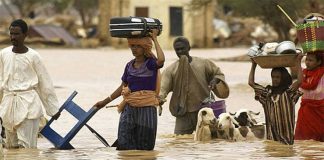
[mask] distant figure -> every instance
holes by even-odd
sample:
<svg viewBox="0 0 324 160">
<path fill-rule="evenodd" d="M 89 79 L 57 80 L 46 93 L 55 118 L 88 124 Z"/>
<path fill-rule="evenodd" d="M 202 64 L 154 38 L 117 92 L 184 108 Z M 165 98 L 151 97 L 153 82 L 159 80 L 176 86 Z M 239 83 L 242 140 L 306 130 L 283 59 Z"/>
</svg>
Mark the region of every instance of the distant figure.
<svg viewBox="0 0 324 160">
<path fill-rule="evenodd" d="M 151 36 L 152 37 L 134 38 L 128 38 L 128 44 L 135 58 L 127 63 L 122 78 L 122 84 L 108 97 L 103 100 L 96 103 L 93 107 L 101 108 L 115 99 L 122 95 L 124 99 L 122 103 L 118 107 L 118 111 L 121 113 L 119 122 L 117 150 L 153 150 L 155 145 L 157 126 L 157 107 L 159 103 L 157 96 L 157 87 L 158 70 L 163 67 L 165 59 L 164 54 L 157 40 L 157 36 L 158 30 L 153 30 Z M 152 39 L 156 48 L 157 58 L 152 52 Z"/>
<path fill-rule="evenodd" d="M 164 70 L 162 74 L 160 97 L 160 102 L 161 106 L 166 100 L 165 99 L 169 92 L 173 92 L 170 102 L 169 107 L 171 114 L 176 117 L 176 121 L 174 133 L 177 134 L 192 134 L 196 128 L 198 112 L 202 101 L 209 96 L 211 90 L 220 98 L 227 98 L 229 95 L 229 88 L 225 80 L 225 77 L 221 70 L 210 60 L 189 56 L 190 44 L 187 38 L 183 37 L 179 37 L 174 40 L 173 47 L 179 59 Z"/>
<path fill-rule="evenodd" d="M 324 57 L 324 51 L 318 51 L 314 53 L 307 53 L 305 64 L 306 64 L 306 68 L 303 71 L 304 78 L 300 87 L 300 89 L 303 93 L 301 101 L 301 106 L 298 112 L 298 116 L 295 133 L 295 140 L 309 140 L 311 139 L 324 142 L 324 61 L 323 63 Z"/>
<path fill-rule="evenodd" d="M 0 108 L 0 117 L 2 118 L 6 136 L 6 141 L 5 143 L 7 148 L 37 148 L 37 137 L 39 129 L 39 120 L 43 115 L 43 111 L 42 107 L 44 107 L 48 115 L 56 119 L 61 115 L 58 113 L 59 107 L 58 102 L 52 82 L 38 53 L 34 50 L 24 45 L 24 41 L 27 35 L 28 27 L 25 21 L 19 19 L 13 21 L 9 27 L 12 46 L 5 48 L 0 51 L 0 83 L 1 87 L 0 94 L 1 99 Z"/>
<path fill-rule="evenodd" d="M 263 107 L 265 116 L 266 126 L 266 131 L 267 139 L 270 140 L 278 141 L 284 144 L 292 145 L 294 142 L 295 111 L 295 105 L 302 94 L 298 89 L 302 81 L 302 76 L 301 63 L 302 55 L 299 53 L 297 63 L 298 73 L 298 77 L 296 82 L 292 83 L 292 79 L 291 76 L 286 68 L 282 67 L 273 68 L 271 72 L 272 85 L 269 85 L 265 87 L 254 82 L 255 71 L 257 64 L 252 60 L 252 65 L 251 70 L 249 76 L 249 85 L 254 89 L 255 95 L 255 99 L 261 103 Z"/>
</svg>

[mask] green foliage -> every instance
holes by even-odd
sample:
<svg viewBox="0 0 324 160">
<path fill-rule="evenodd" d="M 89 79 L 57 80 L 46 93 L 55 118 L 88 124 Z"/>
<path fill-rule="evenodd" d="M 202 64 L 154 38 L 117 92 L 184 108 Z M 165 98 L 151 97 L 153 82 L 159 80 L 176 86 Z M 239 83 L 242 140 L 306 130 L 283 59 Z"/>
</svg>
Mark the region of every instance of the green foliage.
<svg viewBox="0 0 324 160">
<path fill-rule="evenodd" d="M 304 9 L 308 4 L 308 0 L 219 0 L 219 3 L 223 5 L 227 5 L 233 8 L 234 12 L 235 15 L 249 17 L 261 17 L 262 19 L 266 19 L 270 17 L 277 16 L 283 16 L 283 15 L 279 9 L 278 10 L 277 4 L 281 6 L 288 14 L 292 19 L 296 19 L 298 17 L 303 16 Z"/>
<path fill-rule="evenodd" d="M 288 39 L 289 35 L 289 29 L 293 27 L 293 25 L 285 15 L 280 10 L 277 6 L 277 4 L 281 6 L 289 16 L 295 22 L 304 17 L 307 13 L 314 12 L 310 8 L 311 1 L 321 4 L 324 4 L 324 0 L 219 0 L 219 5 L 226 6 L 232 8 L 234 16 L 245 17 L 253 17 L 258 18 L 267 24 L 271 25 L 277 32 L 280 40 Z"/>
<path fill-rule="evenodd" d="M 68 9 L 74 0 L 48 0 L 48 3 L 52 4 L 52 5 L 57 13 L 62 13 L 67 9 Z"/>
<path fill-rule="evenodd" d="M 192 10 L 196 10 L 200 9 L 206 5 L 210 4 L 212 1 L 215 1 L 213 0 L 191 0 L 191 1 L 188 5 L 188 7 Z"/>
<path fill-rule="evenodd" d="M 96 8 L 97 10 L 98 4 L 98 0 L 74 0 L 74 7 L 79 10 L 86 10 L 84 11 L 89 10 L 87 11 L 94 10 Z"/>
<path fill-rule="evenodd" d="M 98 0 L 74 0 L 74 4 L 73 2 L 75 8 L 79 13 L 81 17 L 82 22 L 82 26 L 85 28 L 89 27 L 91 24 L 91 19 L 96 15 L 98 8 Z"/>
<path fill-rule="evenodd" d="M 26 17 L 29 13 L 41 5 L 47 2 L 47 0 L 11 0 L 10 2 L 16 6 L 17 6 L 18 9 L 22 17 Z"/>
</svg>

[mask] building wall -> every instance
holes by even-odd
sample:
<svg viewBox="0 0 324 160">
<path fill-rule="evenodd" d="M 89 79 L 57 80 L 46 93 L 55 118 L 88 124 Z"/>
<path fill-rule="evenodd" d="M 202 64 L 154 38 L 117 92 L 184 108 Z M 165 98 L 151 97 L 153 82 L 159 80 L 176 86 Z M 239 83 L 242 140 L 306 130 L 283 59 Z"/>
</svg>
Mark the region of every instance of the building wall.
<svg viewBox="0 0 324 160">
<path fill-rule="evenodd" d="M 170 14 L 169 7 L 182 7 L 183 13 L 183 36 L 187 37 L 191 43 L 192 46 L 200 48 L 205 47 L 211 47 L 206 42 L 212 42 L 212 38 L 210 32 L 212 29 L 213 7 L 208 7 L 200 9 L 210 9 L 205 12 L 199 11 L 193 11 L 189 9 L 188 5 L 191 0 L 112 0 L 115 7 L 111 7 L 119 10 L 114 10 L 112 16 L 135 16 L 135 7 L 149 7 L 148 13 L 149 17 L 159 19 L 163 25 L 163 29 L 162 33 L 159 37 L 160 46 L 164 49 L 172 49 L 173 41 L 177 36 L 170 36 Z M 125 46 L 125 40 L 118 40 L 114 39 L 112 43 L 113 46 Z M 124 5 L 123 6 L 122 13 L 120 13 L 120 4 Z M 203 22 L 208 20 L 208 23 Z M 204 25 L 207 24 L 207 27 Z M 204 16 L 208 16 L 204 18 Z M 203 30 L 207 30 L 206 32 Z"/>
<path fill-rule="evenodd" d="M 138 7 L 149 7 L 149 17 L 155 18 L 159 19 L 162 23 L 163 25 L 163 29 L 162 33 L 159 37 L 160 44 L 162 48 L 170 49 L 172 48 L 173 40 L 177 37 L 171 36 L 170 35 L 170 20 L 169 7 L 183 7 L 185 6 L 185 4 L 190 2 L 190 0 L 131 0 L 130 6 L 130 14 L 135 15 L 135 8 Z M 190 42 L 192 40 L 192 36 L 191 32 L 192 28 L 192 20 L 189 15 L 187 11 L 183 8 L 183 33 L 185 37 L 189 38 Z M 142 2 L 145 1 L 145 3 Z"/>
</svg>

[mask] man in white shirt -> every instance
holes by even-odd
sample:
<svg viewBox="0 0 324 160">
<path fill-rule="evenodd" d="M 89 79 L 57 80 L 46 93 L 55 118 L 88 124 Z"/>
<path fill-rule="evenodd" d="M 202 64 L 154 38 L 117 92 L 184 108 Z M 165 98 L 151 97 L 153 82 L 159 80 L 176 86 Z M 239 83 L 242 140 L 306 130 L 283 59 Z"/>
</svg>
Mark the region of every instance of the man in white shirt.
<svg viewBox="0 0 324 160">
<path fill-rule="evenodd" d="M 37 137 L 39 126 L 39 121 L 43 114 L 42 106 L 45 108 L 47 115 L 51 116 L 56 119 L 60 116 L 58 102 L 52 82 L 42 62 L 38 52 L 24 45 L 24 41 L 27 35 L 28 28 L 27 23 L 20 19 L 19 19 L 13 21 L 9 27 L 12 46 L 5 48 L 0 51 L 0 116 L 3 121 L 3 125 L 5 129 L 6 138 L 5 143 L 7 148 L 37 148 Z"/>
</svg>

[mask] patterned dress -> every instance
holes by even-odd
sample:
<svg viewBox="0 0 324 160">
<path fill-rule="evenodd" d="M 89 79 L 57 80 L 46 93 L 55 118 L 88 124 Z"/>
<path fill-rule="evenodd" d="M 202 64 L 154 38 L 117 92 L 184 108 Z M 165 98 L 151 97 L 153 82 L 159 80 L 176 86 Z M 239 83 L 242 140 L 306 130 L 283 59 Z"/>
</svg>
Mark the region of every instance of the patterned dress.
<svg viewBox="0 0 324 160">
<path fill-rule="evenodd" d="M 291 89 L 287 89 L 286 91 L 281 94 L 276 94 L 272 95 L 270 87 L 266 87 L 256 84 L 254 88 L 255 93 L 255 97 L 262 105 L 264 109 L 265 118 L 266 124 L 266 129 L 267 139 L 270 140 L 278 141 L 284 144 L 288 144 L 292 145 L 294 142 L 294 137 L 295 115 L 295 105 L 299 98 L 303 93 L 299 91 L 292 91 Z"/>
</svg>

